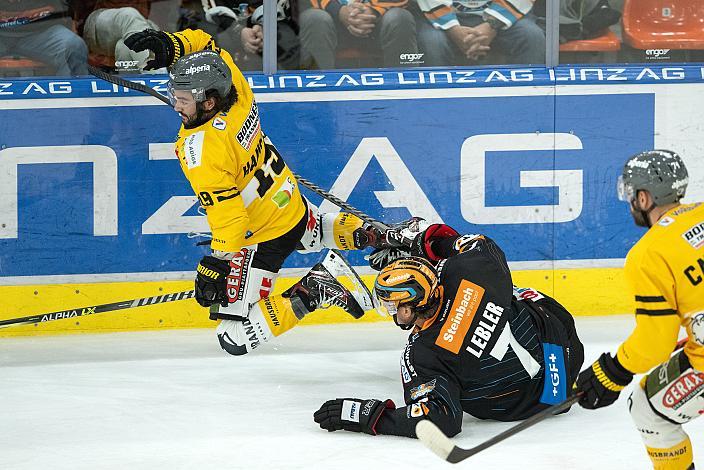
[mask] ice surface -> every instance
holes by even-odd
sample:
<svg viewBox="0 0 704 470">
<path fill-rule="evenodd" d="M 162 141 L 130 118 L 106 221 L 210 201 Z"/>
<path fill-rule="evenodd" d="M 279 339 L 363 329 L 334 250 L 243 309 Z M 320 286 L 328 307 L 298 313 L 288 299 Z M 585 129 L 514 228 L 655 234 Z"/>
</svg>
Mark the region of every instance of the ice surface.
<svg viewBox="0 0 704 470">
<path fill-rule="evenodd" d="M 311 416 L 323 401 L 336 397 L 389 398 L 403 402 L 398 361 L 407 334 L 391 324 L 340 325 L 299 327 L 247 357 L 230 357 L 220 350 L 212 330 L 194 330 L 0 339 L 0 469 L 30 469 L 228 469 L 439 469 L 451 468 L 414 439 L 319 430 Z M 645 451 L 626 411 L 626 392 L 614 406 L 593 412 L 575 408 L 570 413 L 551 419 L 457 465 L 475 469 L 650 469 Z M 578 328 L 586 347 L 586 361 L 592 362 L 603 350 L 613 350 L 632 328 L 631 317 L 578 318 Z M 511 424 L 481 421 L 465 415 L 462 432 L 456 442 L 468 448 L 507 428 Z M 704 418 L 685 426 L 693 440 L 696 462 L 704 466 Z"/>
</svg>

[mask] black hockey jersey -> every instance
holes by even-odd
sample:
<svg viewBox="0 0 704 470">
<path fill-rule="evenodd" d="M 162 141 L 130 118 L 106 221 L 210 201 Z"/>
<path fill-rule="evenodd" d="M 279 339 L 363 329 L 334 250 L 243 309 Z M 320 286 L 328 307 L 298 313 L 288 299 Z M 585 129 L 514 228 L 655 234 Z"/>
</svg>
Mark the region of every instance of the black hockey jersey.
<svg viewBox="0 0 704 470">
<path fill-rule="evenodd" d="M 450 436 L 460 432 L 463 411 L 479 418 L 509 421 L 524 419 L 551 405 L 563 401 L 582 364 L 583 356 L 582 347 L 576 335 L 573 319 L 556 301 L 534 290 L 514 287 L 503 252 L 491 239 L 480 235 L 466 235 L 446 241 L 445 246 L 433 250 L 448 257 L 438 264 L 440 285 L 443 291 L 443 299 L 434 315 L 412 333 L 401 358 L 401 371 L 406 407 L 384 412 L 376 426 L 377 433 L 415 437 L 415 425 L 419 419 L 430 419 Z"/>
</svg>

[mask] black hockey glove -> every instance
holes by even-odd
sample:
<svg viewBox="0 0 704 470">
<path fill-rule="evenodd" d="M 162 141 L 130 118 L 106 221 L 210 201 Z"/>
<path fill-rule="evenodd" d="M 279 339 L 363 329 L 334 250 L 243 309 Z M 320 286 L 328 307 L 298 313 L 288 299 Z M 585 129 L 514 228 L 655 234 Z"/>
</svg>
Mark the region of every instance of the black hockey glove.
<svg viewBox="0 0 704 470">
<path fill-rule="evenodd" d="M 124 40 L 125 45 L 133 51 L 138 52 L 146 50 L 151 50 L 154 54 L 155 58 L 146 63 L 145 70 L 152 70 L 173 65 L 183 54 L 183 46 L 180 40 L 174 34 L 148 29 L 144 30 L 144 31 L 133 33 Z"/>
<path fill-rule="evenodd" d="M 414 237 L 410 251 L 411 255 L 425 258 L 431 261 L 439 261 L 445 257 L 433 250 L 432 245 L 436 242 L 445 239 L 459 236 L 459 233 L 449 226 L 444 224 L 432 224 L 421 233 Z"/>
<path fill-rule="evenodd" d="M 338 430 L 345 430 L 353 432 L 362 432 L 373 435 L 377 434 L 375 428 L 379 419 L 386 409 L 395 409 L 395 404 L 391 399 L 383 401 L 372 399 L 367 400 L 348 398 L 344 398 L 326 401 L 314 415 L 314 421 L 319 424 L 321 428 L 330 432 Z"/>
<path fill-rule="evenodd" d="M 227 307 L 229 303 L 227 292 L 227 276 L 230 272 L 230 265 L 228 261 L 223 260 L 210 256 L 204 256 L 197 267 L 197 273 L 195 281 L 195 299 L 201 306 L 206 307 L 216 304 Z"/>
<path fill-rule="evenodd" d="M 586 369 L 580 373 L 576 381 L 575 388 L 577 392 L 582 392 L 583 396 L 580 399 L 579 403 L 583 408 L 590 409 L 595 409 L 611 405 L 612 403 L 616 401 L 621 391 L 632 381 L 634 374 L 627 370 L 619 363 L 617 358 L 613 358 L 607 353 L 603 353 L 598 360 L 594 362 L 590 368 Z"/>
<path fill-rule="evenodd" d="M 429 224 L 423 219 L 419 217 L 413 217 L 405 221 L 391 225 L 387 230 L 382 230 L 366 223 L 360 228 L 356 229 L 353 233 L 355 248 L 360 249 L 371 247 L 377 249 L 407 247 L 410 245 L 416 235 L 424 230 Z"/>
</svg>

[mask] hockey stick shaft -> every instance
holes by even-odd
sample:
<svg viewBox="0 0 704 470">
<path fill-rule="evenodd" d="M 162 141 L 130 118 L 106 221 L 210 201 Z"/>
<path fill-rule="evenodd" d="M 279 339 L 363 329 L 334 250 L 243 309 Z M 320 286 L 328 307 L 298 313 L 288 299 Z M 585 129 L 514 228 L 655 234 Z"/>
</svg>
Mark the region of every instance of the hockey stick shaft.
<svg viewBox="0 0 704 470">
<path fill-rule="evenodd" d="M 11 319 L 0 320 L 0 327 L 5 327 L 17 325 L 38 323 L 97 314 L 138 307 L 158 304 L 189 299 L 194 297 L 194 291 L 191 290 L 149 297 L 122 301 L 111 303 L 78 308 Z"/>
<path fill-rule="evenodd" d="M 581 394 L 578 393 L 562 402 L 549 407 L 527 419 L 504 431 L 474 447 L 467 449 L 456 446 L 435 424 L 428 420 L 424 420 L 419 422 L 416 428 L 416 433 L 421 442 L 432 450 L 438 455 L 451 463 L 457 463 L 466 459 L 516 434 L 541 422 L 551 416 L 567 409 L 579 401 Z"/>
<path fill-rule="evenodd" d="M 304 186 L 320 196 L 336 205 L 342 209 L 354 215 L 378 229 L 383 231 L 389 228 L 387 225 L 371 217 L 330 193 L 308 180 L 294 173 L 294 176 L 300 184 Z M 90 73 L 99 78 L 114 84 L 118 85 L 148 94 L 155 97 L 170 106 L 172 105 L 167 98 L 153 89 L 145 85 L 127 80 L 115 75 L 109 74 L 93 66 L 88 66 Z"/>
</svg>

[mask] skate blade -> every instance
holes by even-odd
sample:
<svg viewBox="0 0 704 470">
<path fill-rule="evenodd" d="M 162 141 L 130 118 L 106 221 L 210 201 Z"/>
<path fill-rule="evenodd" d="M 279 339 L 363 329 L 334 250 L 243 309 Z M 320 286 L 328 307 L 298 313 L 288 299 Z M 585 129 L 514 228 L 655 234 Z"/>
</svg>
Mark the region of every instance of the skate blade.
<svg viewBox="0 0 704 470">
<path fill-rule="evenodd" d="M 322 262 L 323 266 L 336 278 L 342 277 L 348 280 L 352 285 L 350 292 L 361 308 L 365 313 L 372 310 L 381 316 L 387 316 L 382 309 L 378 301 L 372 294 L 356 272 L 349 264 L 342 254 L 338 250 L 330 249 Z"/>
</svg>

